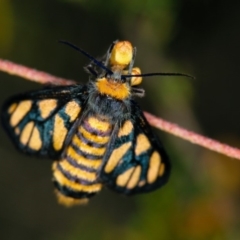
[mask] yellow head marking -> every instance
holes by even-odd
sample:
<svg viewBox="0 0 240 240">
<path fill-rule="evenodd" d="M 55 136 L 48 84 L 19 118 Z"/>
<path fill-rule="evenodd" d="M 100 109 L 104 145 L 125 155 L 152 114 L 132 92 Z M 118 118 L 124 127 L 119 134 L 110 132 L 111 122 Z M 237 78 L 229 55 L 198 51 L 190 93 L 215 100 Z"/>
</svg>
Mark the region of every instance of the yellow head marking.
<svg viewBox="0 0 240 240">
<path fill-rule="evenodd" d="M 68 103 L 67 104 L 65 108 L 65 112 L 68 116 L 69 114 L 70 120 L 71 122 L 75 120 L 78 116 L 81 110 L 81 109 L 78 103 L 74 101 L 72 101 Z"/>
<path fill-rule="evenodd" d="M 10 119 L 10 125 L 13 127 L 17 125 L 24 117 L 29 111 L 30 110 L 32 105 L 32 101 L 30 100 L 27 100 L 20 102 L 15 110 L 12 115 Z"/>
<path fill-rule="evenodd" d="M 47 99 L 45 100 L 40 100 L 38 103 L 39 108 L 41 117 L 45 119 L 46 118 L 49 116 L 52 111 L 56 108 L 57 104 L 57 100 L 55 99 Z"/>
<path fill-rule="evenodd" d="M 100 131 L 105 132 L 109 130 L 110 130 L 111 126 L 109 122 L 105 121 L 103 121 L 95 117 L 89 117 L 88 122 L 91 127 L 95 129 Z"/>
<path fill-rule="evenodd" d="M 42 145 L 42 143 L 39 130 L 38 131 L 37 127 L 34 127 L 33 131 L 32 132 L 31 138 L 28 145 L 29 145 L 30 149 L 31 147 L 32 149 L 37 151 L 41 149 Z"/>
<path fill-rule="evenodd" d="M 129 189 L 132 189 L 136 186 L 140 179 L 141 170 L 141 166 L 137 166 L 136 168 L 135 166 L 135 169 L 132 175 L 131 176 L 131 177 L 128 182 L 126 187 Z"/>
<path fill-rule="evenodd" d="M 99 79 L 97 79 L 96 85 L 99 92 L 101 94 L 110 96 L 119 100 L 123 100 L 129 97 L 130 95 L 130 90 L 127 84 L 128 83 L 123 83 L 110 80 L 112 79 L 101 78 Z"/>
<path fill-rule="evenodd" d="M 60 150 L 62 147 L 68 131 L 64 125 L 64 120 L 58 115 L 56 115 L 55 118 L 54 122 L 53 135 L 53 146 L 55 150 Z"/>
<path fill-rule="evenodd" d="M 154 151 L 150 159 L 148 171 L 147 176 L 147 182 L 150 184 L 154 182 L 157 178 L 159 174 L 159 169 L 161 162 L 161 158 L 158 152 Z"/>
<path fill-rule="evenodd" d="M 129 169 L 117 177 L 116 184 L 121 187 L 127 186 L 126 185 L 129 180 L 129 179 L 131 176 L 135 168 L 136 167 L 133 167 Z"/>
<path fill-rule="evenodd" d="M 79 164 L 81 164 L 87 167 L 97 170 L 100 166 L 102 162 L 102 159 L 94 160 L 90 160 L 80 155 L 70 146 L 67 150 L 67 155 L 69 156 L 73 159 Z"/>
<path fill-rule="evenodd" d="M 110 63 L 112 66 L 116 66 L 116 65 L 122 68 L 123 69 L 131 62 L 133 55 L 133 48 L 130 42 L 126 41 L 119 41 L 121 42 L 117 42 L 114 46 L 111 53 Z"/>
<path fill-rule="evenodd" d="M 133 125 L 131 121 L 129 120 L 128 120 L 124 122 L 124 124 L 119 131 L 118 136 L 119 137 L 125 136 L 129 135 L 132 131 L 133 129 Z"/>
<path fill-rule="evenodd" d="M 28 123 L 27 123 L 23 130 L 22 131 L 20 138 L 20 142 L 24 145 L 26 145 L 29 141 L 29 139 L 31 136 L 34 125 L 34 122 L 32 121 Z"/>
<path fill-rule="evenodd" d="M 84 137 L 90 141 L 93 142 L 101 144 L 104 144 L 108 142 L 109 141 L 109 137 L 107 136 L 101 136 L 92 134 L 87 131 L 82 127 L 79 127 L 79 130 Z"/>
<path fill-rule="evenodd" d="M 122 145 L 113 151 L 105 167 L 105 172 L 108 173 L 112 172 L 117 165 L 120 161 L 126 152 L 128 151 L 132 144 L 133 143 L 130 142 L 126 143 Z"/>
<path fill-rule="evenodd" d="M 77 199 L 70 197 L 64 195 L 56 189 L 55 188 L 55 193 L 57 197 L 58 203 L 65 206 L 66 207 L 71 207 L 77 205 L 83 205 L 88 203 L 88 199 L 87 198 Z"/>
<path fill-rule="evenodd" d="M 11 105 L 8 109 L 8 113 L 11 114 L 13 113 L 17 106 L 17 103 L 15 103 L 11 104 Z"/>
<path fill-rule="evenodd" d="M 151 147 L 150 143 L 148 139 L 145 134 L 139 134 L 137 137 L 135 152 L 135 153 L 137 156 L 146 151 Z"/>
</svg>

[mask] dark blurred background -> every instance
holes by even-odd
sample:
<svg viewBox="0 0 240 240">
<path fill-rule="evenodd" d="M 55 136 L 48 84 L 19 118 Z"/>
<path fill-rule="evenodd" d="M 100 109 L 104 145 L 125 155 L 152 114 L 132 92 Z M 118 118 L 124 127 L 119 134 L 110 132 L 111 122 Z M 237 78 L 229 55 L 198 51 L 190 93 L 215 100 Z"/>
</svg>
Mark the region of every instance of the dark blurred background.
<svg viewBox="0 0 240 240">
<path fill-rule="evenodd" d="M 240 146 L 240 121 L 239 100 L 240 78 L 239 74 L 240 54 L 240 0 L 187 0 L 109 1 L 64 0 L 52 1 L 48 0 L 36 1 L 25 0 L 17 1 L 1 0 L 0 5 L 0 57 L 62 77 L 74 79 L 80 82 L 86 82 L 88 78 L 82 67 L 89 62 L 85 57 L 67 47 L 56 42 L 60 39 L 66 39 L 83 48 L 95 56 L 100 56 L 105 52 L 112 41 L 118 39 L 131 41 L 138 49 L 136 64 L 145 72 L 182 72 L 196 76 L 196 80 L 174 77 L 157 77 L 145 79 L 143 86 L 146 90 L 146 98 L 139 100 L 143 109 L 186 128 L 234 146 Z M 131 197 L 122 196 L 105 189 L 86 206 L 67 209 L 57 204 L 53 191 L 51 180 L 51 160 L 41 160 L 26 156 L 16 151 L 1 127 L 0 135 L 0 239 L 70 239 L 90 239 L 124 239 L 143 240 L 147 239 L 184 240 L 226 239 L 231 240 L 240 239 L 240 163 L 236 161 L 192 144 L 165 133 L 155 130 L 160 136 L 171 158 L 173 169 L 169 183 L 161 189 L 152 193 Z M 0 72 L 1 85 L 0 90 L 0 103 L 14 94 L 34 89 L 39 89 L 43 86 Z"/>
</svg>

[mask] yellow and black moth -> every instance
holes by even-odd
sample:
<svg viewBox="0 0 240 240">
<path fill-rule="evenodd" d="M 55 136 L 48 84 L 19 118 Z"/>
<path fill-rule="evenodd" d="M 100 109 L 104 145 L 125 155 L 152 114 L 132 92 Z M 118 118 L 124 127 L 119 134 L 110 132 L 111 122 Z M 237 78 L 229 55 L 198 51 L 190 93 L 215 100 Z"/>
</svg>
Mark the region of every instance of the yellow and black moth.
<svg viewBox="0 0 240 240">
<path fill-rule="evenodd" d="M 11 98 L 4 104 L 2 111 L 2 122 L 16 147 L 24 153 L 50 158 L 54 160 L 52 168 L 53 172 L 53 181 L 59 203 L 69 206 L 86 202 L 105 186 L 117 192 L 128 195 L 152 191 L 160 187 L 167 182 L 170 172 L 170 165 L 168 157 L 159 139 L 154 135 L 139 106 L 133 98 L 144 95 L 144 90 L 138 87 L 142 80 L 142 76 L 161 75 L 170 75 L 165 73 L 149 74 L 141 74 L 140 69 L 133 66 L 136 50 L 129 41 L 114 41 L 104 57 L 98 61 L 82 50 L 67 42 L 62 42 L 75 48 L 91 59 L 90 64 L 85 68 L 90 75 L 88 83 L 84 85 L 78 84 L 70 86 L 54 87 L 18 95 Z M 176 76 L 185 74 L 172 74 Z"/>
</svg>

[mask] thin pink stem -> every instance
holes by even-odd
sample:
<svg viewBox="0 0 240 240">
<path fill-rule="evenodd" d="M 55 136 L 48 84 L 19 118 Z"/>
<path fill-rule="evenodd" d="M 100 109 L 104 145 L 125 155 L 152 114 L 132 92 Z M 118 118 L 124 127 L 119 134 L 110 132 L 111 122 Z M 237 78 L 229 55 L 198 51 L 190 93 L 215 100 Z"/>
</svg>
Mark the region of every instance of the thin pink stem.
<svg viewBox="0 0 240 240">
<path fill-rule="evenodd" d="M 198 134 L 187 130 L 182 128 L 175 124 L 168 122 L 157 117 L 149 113 L 145 112 L 144 113 L 144 114 L 151 125 L 157 128 L 172 134 L 186 140 L 191 142 L 192 143 L 199 145 L 206 148 L 223 154 L 230 157 L 240 160 L 240 149 L 235 148 L 211 139 Z"/>
<path fill-rule="evenodd" d="M 236 159 L 240 160 L 240 149 L 234 148 L 198 134 L 187 130 L 167 121 L 161 119 L 149 113 L 145 112 L 144 113 L 147 119 L 151 125 L 159 129 L 167 132 L 198 145 Z M 61 85 L 68 85 L 75 84 L 75 81 L 56 77 L 47 73 L 33 69 L 17 64 L 13 63 L 9 61 L 0 59 L 0 70 L 29 80 L 44 84 Z"/>
<path fill-rule="evenodd" d="M 0 70 L 8 73 L 12 75 L 15 75 L 26 79 L 32 81 L 37 82 L 43 84 L 62 85 L 68 85 L 75 84 L 76 82 L 72 80 L 65 79 L 54 76 L 44 72 L 29 68 L 22 65 L 16 64 L 7 60 L 0 59 Z"/>
</svg>

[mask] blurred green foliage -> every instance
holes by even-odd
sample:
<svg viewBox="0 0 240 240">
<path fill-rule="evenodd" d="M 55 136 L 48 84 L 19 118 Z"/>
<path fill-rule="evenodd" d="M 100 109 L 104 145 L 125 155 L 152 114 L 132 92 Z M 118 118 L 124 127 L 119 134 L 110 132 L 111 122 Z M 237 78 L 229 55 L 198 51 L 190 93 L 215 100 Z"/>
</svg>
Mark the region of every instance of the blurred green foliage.
<svg viewBox="0 0 240 240">
<path fill-rule="evenodd" d="M 1 51 L 6 53 L 11 46 L 13 42 L 14 34 L 14 27 L 13 29 L 14 22 L 14 16 L 10 2 L 6 0 L 2 0 L 0 3 L 0 23 L 4 23 L 5 24 L 1 24 L 0 39 L 0 43 Z"/>
<path fill-rule="evenodd" d="M 63 0 L 59 1 L 13 1 L 1 0 L 0 5 L 0 56 L 4 58 L 63 77 L 75 79 L 81 82 L 87 82 L 87 76 L 81 69 L 88 61 L 76 52 L 58 44 L 57 39 L 66 39 L 83 48 L 95 56 L 101 56 L 114 39 L 129 39 L 138 49 L 136 64 L 145 72 L 183 72 L 197 75 L 197 80 L 177 78 L 146 78 L 143 85 L 146 90 L 146 97 L 140 101 L 143 108 L 195 131 L 204 132 L 223 141 L 239 146 L 239 126 L 240 114 L 237 110 L 239 95 L 238 67 L 240 52 L 238 44 L 240 36 L 238 32 L 240 22 L 239 15 L 240 4 L 233 0 L 224 3 L 213 0 L 205 1 L 170 0 L 126 1 L 122 0 L 108 1 Z M 1 128 L 0 159 L 0 182 L 1 200 L 0 209 L 1 239 L 66 239 L 70 240 L 81 239 L 126 239 L 137 240 L 150 239 L 203 240 L 207 239 L 220 240 L 235 240 L 240 238 L 239 223 L 239 206 L 240 166 L 237 162 L 185 142 L 167 134 L 160 135 L 172 160 L 173 169 L 170 182 L 160 190 L 148 194 L 127 198 L 106 190 L 92 199 L 87 206 L 68 209 L 58 206 L 52 193 L 50 161 L 31 158 L 16 152 Z M 3 83 L 0 89 L 2 102 L 15 93 L 43 87 L 0 72 Z"/>
</svg>

